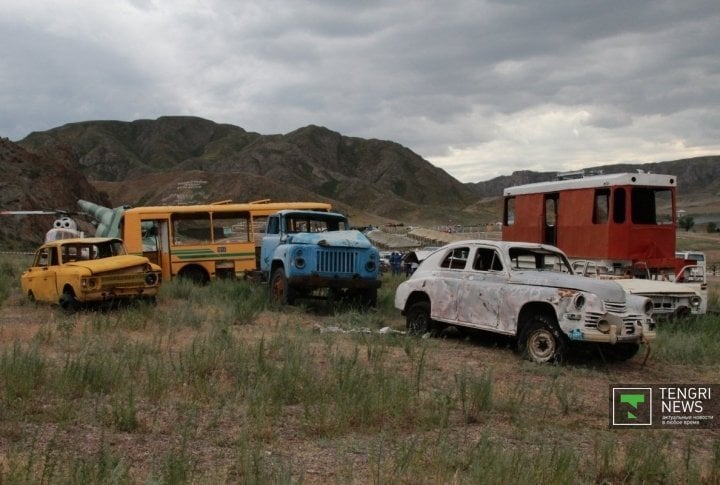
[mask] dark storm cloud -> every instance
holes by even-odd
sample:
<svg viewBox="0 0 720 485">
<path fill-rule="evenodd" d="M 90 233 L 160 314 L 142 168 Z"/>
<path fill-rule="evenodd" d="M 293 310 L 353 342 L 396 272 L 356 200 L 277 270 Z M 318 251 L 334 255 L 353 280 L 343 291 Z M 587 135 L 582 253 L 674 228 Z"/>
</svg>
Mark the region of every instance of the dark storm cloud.
<svg viewBox="0 0 720 485">
<path fill-rule="evenodd" d="M 0 134 L 14 138 L 72 121 L 110 118 L 128 120 L 172 114 L 191 114 L 265 133 L 282 133 L 313 123 L 350 135 L 401 142 L 464 181 L 478 181 L 519 169 L 558 170 L 605 163 L 666 160 L 719 152 L 720 60 L 718 56 L 720 13 L 715 1 L 666 1 L 608 2 L 546 1 L 356 2 L 318 1 L 306 2 L 270 1 L 266 2 L 138 0 L 95 5 L 67 0 L 28 5 L 12 0 L 0 25 L 0 98 L 5 108 L 0 119 Z"/>
</svg>

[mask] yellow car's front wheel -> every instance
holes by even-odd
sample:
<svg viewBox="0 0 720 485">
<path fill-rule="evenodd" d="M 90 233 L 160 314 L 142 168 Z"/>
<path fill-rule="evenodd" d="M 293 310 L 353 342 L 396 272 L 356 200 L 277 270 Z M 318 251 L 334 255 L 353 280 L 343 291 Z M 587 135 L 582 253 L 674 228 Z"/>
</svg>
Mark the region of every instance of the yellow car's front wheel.
<svg viewBox="0 0 720 485">
<path fill-rule="evenodd" d="M 66 289 L 60 297 L 59 304 L 63 310 L 69 313 L 72 313 L 78 310 L 80 306 L 80 303 L 75 296 L 72 290 Z"/>
</svg>

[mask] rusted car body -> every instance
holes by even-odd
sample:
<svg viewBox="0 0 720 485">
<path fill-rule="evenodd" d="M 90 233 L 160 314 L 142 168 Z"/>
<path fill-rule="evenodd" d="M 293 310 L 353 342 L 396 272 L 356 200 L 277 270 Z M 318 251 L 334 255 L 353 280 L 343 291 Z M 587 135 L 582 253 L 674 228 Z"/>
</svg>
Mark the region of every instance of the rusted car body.
<svg viewBox="0 0 720 485">
<path fill-rule="evenodd" d="M 653 301 L 653 315 L 655 319 L 666 318 L 676 318 L 688 316 L 705 314 L 707 309 L 707 290 L 705 286 L 704 295 L 700 283 L 693 285 L 689 283 L 679 284 L 674 282 L 616 275 L 607 270 L 607 266 L 599 265 L 595 261 L 585 260 L 578 260 L 571 263 L 576 274 L 583 276 L 615 281 L 627 292 L 649 298 Z"/>
<path fill-rule="evenodd" d="M 380 286 L 380 259 L 378 251 L 362 232 L 350 229 L 346 216 L 338 213 L 301 210 L 284 210 L 269 216 L 261 248 L 260 268 L 270 287 L 270 299 L 275 303 L 292 304 L 296 298 L 312 297 L 317 290 L 326 290 L 331 299 L 341 294 L 357 296 L 363 304 L 374 307 L 377 302 L 377 291 Z"/>
<path fill-rule="evenodd" d="M 148 259 L 142 256 L 128 255 L 121 240 L 116 238 L 77 238 L 52 241 L 43 245 L 37 250 L 32 266 L 21 275 L 21 285 L 23 293 L 32 301 L 39 301 L 58 304 L 64 309 L 71 311 L 86 303 L 112 301 L 141 297 L 150 299 L 154 299 L 160 287 L 162 279 L 160 267 L 150 263 Z"/>
<path fill-rule="evenodd" d="M 439 249 L 428 256 L 409 279 L 399 285 L 395 297 L 395 306 L 406 316 L 408 329 L 414 333 L 425 333 L 440 325 L 475 328 L 517 337 L 519 349 L 530 360 L 541 362 L 560 360 L 573 342 L 590 342 L 600 344 L 609 352 L 620 358 L 631 358 L 637 351 L 640 344 L 655 340 L 655 323 L 652 317 L 653 305 L 650 299 L 628 293 L 615 282 L 582 277 L 574 274 L 566 256 L 556 247 L 542 244 L 474 240 L 454 242 Z"/>
</svg>

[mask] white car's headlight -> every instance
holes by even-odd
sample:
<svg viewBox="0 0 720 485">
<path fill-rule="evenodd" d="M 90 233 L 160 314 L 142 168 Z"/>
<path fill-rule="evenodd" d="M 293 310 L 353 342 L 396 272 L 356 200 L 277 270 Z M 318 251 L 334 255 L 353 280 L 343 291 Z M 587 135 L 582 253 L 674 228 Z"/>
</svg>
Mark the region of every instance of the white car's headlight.
<svg viewBox="0 0 720 485">
<path fill-rule="evenodd" d="M 645 313 L 649 315 L 653 312 L 654 308 L 654 305 L 651 299 L 646 299 L 643 309 Z"/>
<path fill-rule="evenodd" d="M 573 303 L 576 309 L 579 310 L 583 310 L 581 309 L 585 306 L 586 300 L 585 295 L 581 293 L 577 293 L 573 299 Z"/>
</svg>

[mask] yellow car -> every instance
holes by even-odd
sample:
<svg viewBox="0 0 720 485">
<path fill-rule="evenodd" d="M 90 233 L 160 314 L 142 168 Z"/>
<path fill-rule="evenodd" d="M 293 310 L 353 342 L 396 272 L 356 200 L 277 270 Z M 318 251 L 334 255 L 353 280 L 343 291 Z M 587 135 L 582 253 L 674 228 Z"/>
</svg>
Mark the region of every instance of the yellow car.
<svg viewBox="0 0 720 485">
<path fill-rule="evenodd" d="M 128 255 L 121 239 L 113 238 L 82 238 L 52 241 L 41 246 L 36 252 L 33 265 L 21 274 L 21 285 L 23 293 L 32 301 L 57 303 L 65 310 L 72 311 L 89 302 L 99 302 L 140 297 L 154 300 L 161 284 L 161 268 L 142 256 Z"/>
</svg>

